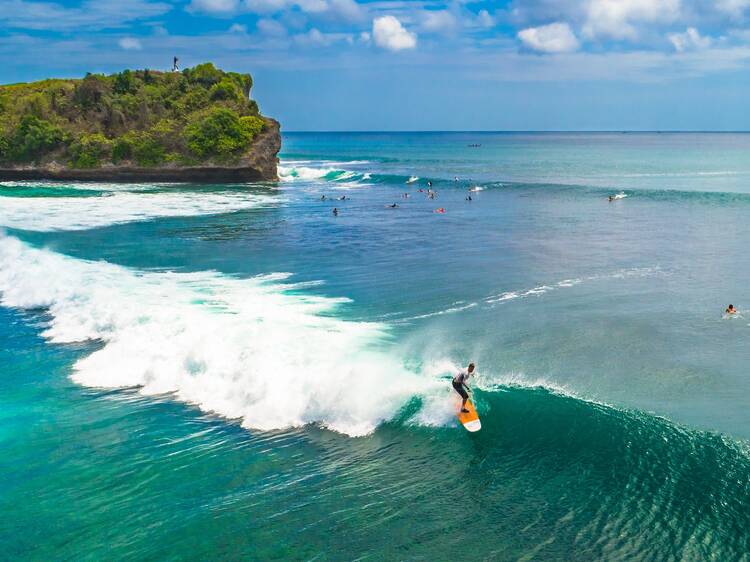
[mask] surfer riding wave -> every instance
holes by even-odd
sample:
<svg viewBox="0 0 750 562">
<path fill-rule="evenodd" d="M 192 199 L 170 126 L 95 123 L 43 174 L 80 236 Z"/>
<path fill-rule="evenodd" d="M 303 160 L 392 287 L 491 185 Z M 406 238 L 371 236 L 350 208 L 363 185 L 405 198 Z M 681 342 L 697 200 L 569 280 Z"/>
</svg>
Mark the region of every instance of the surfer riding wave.
<svg viewBox="0 0 750 562">
<path fill-rule="evenodd" d="M 467 413 L 470 411 L 466 408 L 466 404 L 469 398 L 468 390 L 469 388 L 467 383 L 474 374 L 475 368 L 475 363 L 470 363 L 466 370 L 459 372 L 452 380 L 452 384 L 453 388 L 462 398 L 461 413 Z"/>
</svg>

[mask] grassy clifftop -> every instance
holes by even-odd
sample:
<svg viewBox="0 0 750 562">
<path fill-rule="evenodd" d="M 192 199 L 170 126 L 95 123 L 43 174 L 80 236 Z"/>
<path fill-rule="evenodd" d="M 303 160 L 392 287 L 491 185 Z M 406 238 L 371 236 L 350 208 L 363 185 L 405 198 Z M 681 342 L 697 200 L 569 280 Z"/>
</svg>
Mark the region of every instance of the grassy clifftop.
<svg viewBox="0 0 750 562">
<path fill-rule="evenodd" d="M 81 177 L 96 177 L 94 169 L 131 168 L 141 169 L 195 167 L 240 167 L 253 164 L 258 158 L 253 153 L 256 143 L 274 154 L 263 154 L 261 160 L 275 159 L 278 148 L 277 138 L 258 143 L 264 135 L 278 137 L 278 123 L 260 115 L 256 102 L 248 98 L 253 81 L 250 75 L 219 70 L 209 62 L 180 72 L 161 72 L 146 70 L 124 71 L 110 76 L 91 74 L 82 79 L 51 79 L 38 82 L 0 86 L 0 169 L 90 170 Z M 268 169 L 258 176 L 270 175 Z"/>
</svg>

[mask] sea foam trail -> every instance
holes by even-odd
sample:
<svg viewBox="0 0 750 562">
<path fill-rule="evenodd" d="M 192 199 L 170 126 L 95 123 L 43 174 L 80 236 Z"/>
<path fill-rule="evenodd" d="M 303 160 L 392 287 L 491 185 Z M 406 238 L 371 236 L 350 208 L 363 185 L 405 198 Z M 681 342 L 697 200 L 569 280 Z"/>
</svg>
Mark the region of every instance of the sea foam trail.
<svg viewBox="0 0 750 562">
<path fill-rule="evenodd" d="M 12 236 L 0 238 L 0 305 L 21 308 L 48 308 L 51 319 L 42 336 L 56 343 L 101 340 L 103 346 L 75 364 L 72 379 L 90 387 L 138 387 L 144 395 L 174 393 L 176 398 L 227 418 L 240 419 L 244 427 L 269 430 L 316 422 L 335 431 L 354 436 L 367 434 L 385 420 L 392 418 L 413 396 L 445 395 L 445 381 L 408 372 L 398 357 L 383 350 L 389 339 L 387 326 L 376 323 L 345 321 L 330 315 L 345 299 L 289 294 L 285 273 L 249 279 L 231 278 L 215 272 L 183 273 L 137 271 L 102 262 L 85 261 L 30 247 Z M 443 400 L 444 408 L 450 409 L 450 401 Z"/>
<path fill-rule="evenodd" d="M 0 226 L 38 231 L 81 230 L 123 223 L 148 220 L 160 217 L 192 216 L 227 213 L 275 203 L 281 201 L 273 196 L 242 192 L 175 192 L 163 193 L 113 192 L 105 197 L 52 197 L 48 198 L 0 197 Z"/>
</svg>

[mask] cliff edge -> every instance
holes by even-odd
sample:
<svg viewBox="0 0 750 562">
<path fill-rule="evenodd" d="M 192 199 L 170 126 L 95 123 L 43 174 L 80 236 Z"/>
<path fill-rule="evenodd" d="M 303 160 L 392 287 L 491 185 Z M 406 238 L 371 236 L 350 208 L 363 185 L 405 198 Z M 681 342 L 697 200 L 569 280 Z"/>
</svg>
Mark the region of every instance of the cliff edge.
<svg viewBox="0 0 750 562">
<path fill-rule="evenodd" d="M 277 180 L 277 157 L 281 144 L 279 122 L 261 115 L 256 103 L 249 96 L 252 85 L 251 75 L 217 70 L 210 62 L 179 72 L 161 72 L 146 70 L 127 71 L 107 76 L 90 74 L 79 80 L 54 79 L 31 83 L 0 86 L 0 180 L 21 180 L 42 179 L 129 182 L 151 181 L 178 182 L 237 182 Z"/>
</svg>

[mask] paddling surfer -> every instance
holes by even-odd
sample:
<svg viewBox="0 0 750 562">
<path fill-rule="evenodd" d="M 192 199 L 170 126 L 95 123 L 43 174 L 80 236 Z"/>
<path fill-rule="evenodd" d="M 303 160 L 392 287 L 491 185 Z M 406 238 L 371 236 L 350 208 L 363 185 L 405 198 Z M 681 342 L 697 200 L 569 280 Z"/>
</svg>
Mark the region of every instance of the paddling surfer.
<svg viewBox="0 0 750 562">
<path fill-rule="evenodd" d="M 467 413 L 470 411 L 465 407 L 469 397 L 467 390 L 469 389 L 468 384 L 469 379 L 474 375 L 475 369 L 475 363 L 470 363 L 466 370 L 459 372 L 452 380 L 453 389 L 462 397 L 461 413 Z"/>
</svg>

